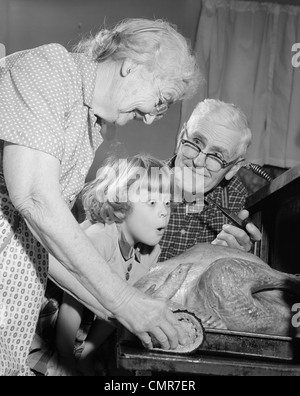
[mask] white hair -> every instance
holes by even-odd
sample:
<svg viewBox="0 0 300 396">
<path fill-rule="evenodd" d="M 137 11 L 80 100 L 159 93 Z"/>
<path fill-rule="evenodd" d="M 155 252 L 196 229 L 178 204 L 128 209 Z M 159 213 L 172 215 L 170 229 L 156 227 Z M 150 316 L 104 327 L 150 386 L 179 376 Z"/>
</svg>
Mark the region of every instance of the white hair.
<svg viewBox="0 0 300 396">
<path fill-rule="evenodd" d="M 75 48 L 76 52 L 84 53 L 96 62 L 100 63 L 108 59 L 115 61 L 119 61 L 129 58 L 140 64 L 144 64 L 149 70 L 153 70 L 158 79 L 166 81 L 170 83 L 172 87 L 176 88 L 176 97 L 170 98 L 174 101 L 193 96 L 202 78 L 195 57 L 192 53 L 191 47 L 189 43 L 177 30 L 176 26 L 162 20 L 153 20 L 135 18 L 123 20 L 110 29 L 102 29 L 96 35 L 81 41 Z"/>
<path fill-rule="evenodd" d="M 220 100 L 212 99 L 206 99 L 199 103 L 194 110 L 188 122 L 188 123 L 193 123 L 197 120 L 203 119 L 217 125 L 220 125 L 227 129 L 236 131 L 240 132 L 241 136 L 241 140 L 238 152 L 240 157 L 245 156 L 247 150 L 251 143 L 252 135 L 247 118 L 243 111 L 239 107 L 235 105 L 230 103 L 226 103 Z"/>
</svg>

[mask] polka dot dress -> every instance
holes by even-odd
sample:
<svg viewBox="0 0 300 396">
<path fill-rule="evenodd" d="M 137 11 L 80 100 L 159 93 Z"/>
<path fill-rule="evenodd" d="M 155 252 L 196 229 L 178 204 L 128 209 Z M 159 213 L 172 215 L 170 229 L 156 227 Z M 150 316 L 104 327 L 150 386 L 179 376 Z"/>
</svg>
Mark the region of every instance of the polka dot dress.
<svg viewBox="0 0 300 396">
<path fill-rule="evenodd" d="M 63 47 L 58 44 L 52 44 L 14 54 L 0 61 L 0 142 L 6 141 L 45 152 L 57 158 L 61 165 L 60 178 L 61 194 L 70 208 L 81 190 L 97 149 L 102 141 L 101 128 L 92 110 L 92 104 L 96 75 L 96 65 L 81 54 L 71 54 Z M 33 337 L 46 286 L 48 266 L 48 256 L 46 251 L 32 235 L 23 219 L 19 217 L 9 198 L 2 170 L 3 144 L 0 144 L 0 376 L 20 375 L 32 375 L 26 363 L 29 350 Z"/>
<path fill-rule="evenodd" d="M 28 353 L 34 333 L 36 324 L 46 285 L 48 264 L 48 256 L 45 250 L 34 238 L 26 226 L 24 221 L 20 220 L 16 232 L 12 234 L 12 227 L 16 219 L 18 219 L 17 214 L 12 205 L 7 194 L 5 194 L 2 187 L 0 207 L 1 207 L 0 218 L 0 226 L 4 241 L 7 242 L 4 238 L 11 238 L 10 243 L 0 252 L 0 294 L 1 298 L 0 307 L 0 372 L 2 376 L 29 375 L 30 372 L 24 363 L 27 359 Z"/>
</svg>

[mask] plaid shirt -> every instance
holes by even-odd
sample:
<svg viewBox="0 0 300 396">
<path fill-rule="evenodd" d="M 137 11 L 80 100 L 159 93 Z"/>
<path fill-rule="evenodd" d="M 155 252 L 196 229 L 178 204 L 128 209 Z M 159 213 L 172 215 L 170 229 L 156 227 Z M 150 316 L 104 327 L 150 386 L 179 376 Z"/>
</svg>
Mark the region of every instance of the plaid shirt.
<svg viewBox="0 0 300 396">
<path fill-rule="evenodd" d="M 184 202 L 173 207 L 169 224 L 165 233 L 160 243 L 161 249 L 161 254 L 159 258 L 159 262 L 165 261 L 184 252 L 198 243 L 211 243 L 221 231 L 223 225 L 229 222 L 227 218 L 213 205 L 205 206 L 203 210 L 199 213 L 187 213 L 187 206 Z M 229 209 L 236 214 L 240 212 L 244 207 L 246 198 L 248 194 L 246 189 L 238 177 L 235 177 L 228 182 L 224 180 L 221 184 L 209 193 L 208 196 L 217 203 Z"/>
</svg>

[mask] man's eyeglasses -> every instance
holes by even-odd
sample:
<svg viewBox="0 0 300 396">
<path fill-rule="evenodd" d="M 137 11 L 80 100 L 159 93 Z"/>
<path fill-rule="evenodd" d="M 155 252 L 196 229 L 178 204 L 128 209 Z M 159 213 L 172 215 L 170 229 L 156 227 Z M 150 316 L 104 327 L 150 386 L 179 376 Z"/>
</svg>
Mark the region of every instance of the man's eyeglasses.
<svg viewBox="0 0 300 396">
<path fill-rule="evenodd" d="M 182 150 L 182 154 L 187 158 L 193 160 L 197 158 L 201 152 L 205 157 L 205 164 L 207 169 L 213 172 L 217 172 L 230 166 L 238 163 L 244 160 L 242 159 L 236 160 L 229 162 L 224 161 L 218 154 L 208 153 L 203 152 L 201 148 L 193 142 L 189 140 L 181 138 Z M 184 125 L 185 130 L 187 125 Z"/>
</svg>

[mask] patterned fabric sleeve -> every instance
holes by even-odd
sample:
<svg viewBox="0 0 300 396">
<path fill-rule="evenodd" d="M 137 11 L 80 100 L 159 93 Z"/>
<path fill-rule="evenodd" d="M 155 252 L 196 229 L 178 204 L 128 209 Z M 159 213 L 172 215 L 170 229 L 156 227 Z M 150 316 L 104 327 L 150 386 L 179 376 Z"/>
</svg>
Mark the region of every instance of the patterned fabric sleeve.
<svg viewBox="0 0 300 396">
<path fill-rule="evenodd" d="M 242 182 L 238 177 L 234 177 L 230 183 L 229 183 L 227 189 L 228 187 L 229 208 L 232 212 L 238 213 L 245 208 L 245 204 L 248 193 L 245 187 Z"/>
<path fill-rule="evenodd" d="M 5 64 L 0 66 L 1 91 L 0 98 L 0 139 L 43 151 L 61 159 L 64 153 L 64 139 L 63 130 L 65 113 L 70 109 L 69 96 L 70 89 L 76 89 L 75 65 L 72 71 L 72 59 L 65 48 L 57 44 L 51 44 L 12 55 L 5 60 Z"/>
<path fill-rule="evenodd" d="M 162 252 L 159 258 L 159 262 L 165 261 L 184 252 L 198 243 L 211 243 L 221 231 L 223 225 L 229 223 L 228 219 L 216 207 L 212 206 L 205 208 L 200 214 L 191 214 L 187 215 L 185 205 L 181 204 L 176 207 L 172 212 L 169 224 L 162 240 L 160 244 Z M 237 214 L 244 208 L 245 202 L 247 195 L 247 191 L 239 178 L 235 177 L 226 184 L 228 197 L 228 208 L 233 212 Z M 222 205 L 222 196 L 225 190 L 223 185 L 219 185 L 216 189 L 209 193 L 210 197 L 216 202 Z"/>
</svg>

